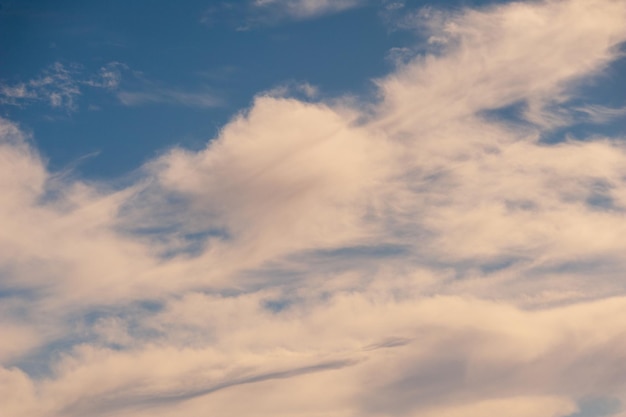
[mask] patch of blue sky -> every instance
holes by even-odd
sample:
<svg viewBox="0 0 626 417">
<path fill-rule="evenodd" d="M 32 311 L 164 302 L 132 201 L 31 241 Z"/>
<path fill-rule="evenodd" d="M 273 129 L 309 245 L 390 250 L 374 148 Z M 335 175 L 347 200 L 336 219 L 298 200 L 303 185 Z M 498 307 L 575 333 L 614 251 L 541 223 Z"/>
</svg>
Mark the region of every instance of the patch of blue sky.
<svg viewBox="0 0 626 417">
<path fill-rule="evenodd" d="M 277 299 L 267 300 L 263 302 L 263 307 L 268 310 L 274 313 L 279 313 L 283 311 L 289 307 L 294 301 L 284 298 Z"/>
<path fill-rule="evenodd" d="M 62 355 L 75 346 L 86 340 L 73 334 L 73 337 L 65 337 L 35 349 L 21 356 L 18 361 L 9 364 L 20 369 L 31 377 L 35 378 L 51 376 L 54 371 L 51 365 L 54 361 L 53 359 L 60 359 Z"/>
<path fill-rule="evenodd" d="M 391 244 L 381 244 L 376 246 L 355 246 L 345 247 L 327 250 L 321 250 L 315 252 L 318 257 L 330 259 L 337 258 L 345 259 L 346 258 L 353 258 L 360 259 L 364 258 L 371 259 L 376 259 L 400 256 L 409 254 L 409 248 L 403 245 Z"/>
<path fill-rule="evenodd" d="M 6 287 L 0 287 L 0 300 L 4 299 L 13 298 L 26 298 L 24 299 L 30 298 L 33 294 L 32 290 L 22 288 Z M 2 275 L 0 272 L 0 279 Z"/>
<path fill-rule="evenodd" d="M 211 239 L 215 239 L 224 240 L 229 238 L 230 234 L 226 231 L 222 229 L 211 229 L 197 232 L 177 234 L 175 235 L 179 240 L 177 247 L 173 248 L 171 247 L 162 252 L 161 256 L 164 260 L 178 256 L 188 256 L 192 257 L 201 255 L 209 244 Z"/>
<path fill-rule="evenodd" d="M 622 406 L 620 402 L 617 398 L 607 397 L 599 397 L 597 398 L 589 398 L 582 400 L 578 405 L 580 409 L 576 412 L 565 417 L 608 417 L 616 415 L 622 410 Z"/>
<path fill-rule="evenodd" d="M 161 334 L 154 329 L 147 328 L 142 324 L 142 320 L 163 310 L 165 304 L 158 300 L 147 300 L 137 301 L 120 310 L 106 307 L 93 308 L 88 311 L 81 311 L 69 314 L 64 321 L 71 330 L 68 334 L 61 338 L 52 337 L 46 342 L 20 357 L 12 366 L 16 366 L 32 377 L 41 377 L 49 375 L 54 371 L 50 365 L 73 348 L 85 343 L 95 343 L 105 346 L 109 349 L 122 350 L 127 348 L 124 343 L 116 340 L 108 340 L 105 335 L 100 334 L 108 322 L 120 323 L 120 327 L 126 332 L 141 340 L 157 340 Z"/>
</svg>

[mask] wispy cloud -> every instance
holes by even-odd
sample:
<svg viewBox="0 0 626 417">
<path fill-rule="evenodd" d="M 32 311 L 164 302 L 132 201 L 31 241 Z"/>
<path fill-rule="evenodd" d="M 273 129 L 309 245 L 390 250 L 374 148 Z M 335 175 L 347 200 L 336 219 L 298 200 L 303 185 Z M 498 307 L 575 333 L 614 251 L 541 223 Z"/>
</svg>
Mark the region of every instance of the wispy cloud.
<svg viewBox="0 0 626 417">
<path fill-rule="evenodd" d="M 75 100 L 80 94 L 80 88 L 79 83 L 74 79 L 78 69 L 71 67 L 69 68 L 58 62 L 46 69 L 40 76 L 26 82 L 22 82 L 12 85 L 4 85 L 0 86 L 0 93 L 2 97 L 2 104 L 19 105 L 31 101 L 40 101 L 47 102 L 51 107 L 58 108 L 63 108 L 69 110 L 76 110 L 76 105 Z"/>
<path fill-rule="evenodd" d="M 129 71 L 129 67 L 125 64 L 118 62 L 112 62 L 100 68 L 97 73 L 82 81 L 83 84 L 93 87 L 103 88 L 105 89 L 114 90 L 118 88 L 122 80 L 122 71 Z"/>
<path fill-rule="evenodd" d="M 616 108 L 609 107 L 598 105 L 589 105 L 584 107 L 576 108 L 575 110 L 586 115 L 587 117 L 587 121 L 593 123 L 597 123 L 599 124 L 608 122 L 617 118 L 626 118 L 626 107 Z"/>
<path fill-rule="evenodd" d="M 287 82 L 279 85 L 275 87 L 260 93 L 261 96 L 282 97 L 295 96 L 299 95 L 307 99 L 313 99 L 319 96 L 319 90 L 317 87 L 305 82 L 303 83 L 291 82 Z"/>
<path fill-rule="evenodd" d="M 223 104 L 222 100 L 214 94 L 208 91 L 204 92 L 193 92 L 164 88 L 152 87 L 143 91 L 118 91 L 117 96 L 121 103 L 128 106 L 134 106 L 146 104 L 157 103 L 180 105 L 191 107 L 217 107 Z"/>
<path fill-rule="evenodd" d="M 223 2 L 208 8 L 204 11 L 200 19 L 201 23 L 208 26 L 212 26 L 219 22 L 227 21 L 238 30 L 242 31 L 261 26 L 273 25 L 285 21 L 296 21 L 312 19 L 334 14 L 369 5 L 370 0 L 250 0 L 244 3 L 235 3 Z"/>
<path fill-rule="evenodd" d="M 367 2 L 363 0 L 273 0 L 254 0 L 253 4 L 255 8 L 295 19 L 306 19 L 316 17 L 323 15 L 336 13 L 364 5 Z"/>
<path fill-rule="evenodd" d="M 37 77 L 31 80 L 14 84 L 0 84 L 0 103 L 5 105 L 24 106 L 38 102 L 47 104 L 53 108 L 72 112 L 78 110 L 78 99 L 88 88 L 104 90 L 116 96 L 122 104 L 129 106 L 135 106 L 158 103 L 194 107 L 216 107 L 222 105 L 222 100 L 216 95 L 205 88 L 201 91 L 187 91 L 166 87 L 147 79 L 141 72 L 133 71 L 125 64 L 118 62 L 112 62 L 103 66 L 96 72 L 90 74 L 86 72 L 82 66 L 77 64 L 67 66 L 57 62 L 45 70 Z M 91 104 L 90 108 L 95 109 L 97 105 Z"/>
<path fill-rule="evenodd" d="M 626 40 L 626 3 L 612 0 L 571 0 L 508 4 L 442 15 L 430 34 L 447 40 L 436 54 L 415 57 L 378 82 L 381 100 L 373 104 L 344 100 L 309 102 L 277 94 L 259 94 L 251 108 L 232 119 L 202 151 L 173 148 L 143 166 L 142 176 L 123 188 L 59 177 L 49 171 L 18 125 L 0 118 L 0 333 L 10 337 L 0 348 L 0 414 L 12 417 L 62 415 L 197 416 L 205 414 L 247 416 L 473 416 L 492 415 L 554 417 L 585 415 L 609 403 L 605 416 L 620 416 L 626 403 L 625 278 L 626 149 L 622 137 L 589 137 L 544 144 L 542 135 L 553 128 L 545 122 L 554 104 L 568 110 L 574 125 L 591 114 L 614 112 L 571 102 L 581 81 L 597 75 L 620 56 L 618 47 Z M 486 118 L 485 113 L 517 104 L 533 108 L 533 116 Z"/>
<path fill-rule="evenodd" d="M 67 65 L 56 62 L 36 77 L 28 81 L 11 84 L 0 84 L 0 103 L 7 105 L 23 106 L 37 102 L 47 103 L 50 107 L 75 112 L 78 108 L 77 100 L 85 87 L 109 89 L 109 91 L 118 87 L 121 77 L 120 68 L 127 68 L 124 64 L 113 62 L 101 67 L 97 74 L 85 75 L 83 67 L 77 64 Z"/>
</svg>

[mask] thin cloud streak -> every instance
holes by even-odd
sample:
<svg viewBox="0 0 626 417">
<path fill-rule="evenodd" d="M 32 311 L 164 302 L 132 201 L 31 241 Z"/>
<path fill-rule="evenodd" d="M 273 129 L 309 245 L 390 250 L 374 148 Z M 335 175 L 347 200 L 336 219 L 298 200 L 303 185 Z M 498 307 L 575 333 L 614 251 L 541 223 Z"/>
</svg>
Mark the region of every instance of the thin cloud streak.
<svg viewBox="0 0 626 417">
<path fill-rule="evenodd" d="M 81 416 L 86 414 L 95 415 L 108 414 L 130 409 L 152 409 L 173 403 L 177 403 L 209 395 L 228 388 L 278 379 L 288 379 L 312 373 L 339 370 L 357 363 L 352 360 L 344 360 L 317 364 L 288 370 L 248 376 L 220 383 L 210 387 L 197 389 L 189 392 L 175 393 L 170 392 L 158 394 L 154 393 L 148 397 L 136 396 L 126 397 L 124 392 L 110 394 L 106 397 L 97 399 L 89 399 L 83 402 L 73 404 L 61 411 L 64 415 L 74 415 Z"/>
<path fill-rule="evenodd" d="M 365 1 L 361 0 L 337 0 L 333 1 L 325 0 L 254 0 L 253 5 L 259 9 L 264 9 L 280 15 L 286 15 L 294 19 L 307 19 L 327 14 L 332 14 L 365 5 Z"/>
<path fill-rule="evenodd" d="M 223 2 L 212 5 L 203 12 L 199 21 L 206 26 L 213 26 L 220 22 L 226 22 L 238 31 L 247 31 L 255 28 L 269 26 L 288 21 L 301 21 L 321 18 L 326 16 L 340 13 L 368 5 L 369 0 L 250 0 L 242 3 Z"/>
<path fill-rule="evenodd" d="M 0 104 L 24 107 L 36 103 L 44 103 L 55 109 L 62 109 L 72 113 L 79 110 L 78 98 L 83 95 L 86 88 L 103 90 L 115 95 L 122 104 L 128 106 L 136 106 L 148 104 L 167 104 L 201 108 L 220 107 L 224 101 L 209 91 L 193 92 L 160 86 L 146 79 L 142 73 L 132 70 L 125 64 L 118 62 L 111 62 L 101 67 L 96 73 L 86 74 L 83 68 L 76 64 L 68 66 L 58 62 L 41 72 L 42 74 L 26 82 L 21 82 L 14 84 L 0 84 Z M 139 84 L 134 90 L 122 86 L 123 77 L 127 79 L 125 84 Z"/>
<path fill-rule="evenodd" d="M 176 105 L 181 105 L 191 107 L 205 108 L 218 107 L 223 105 L 223 101 L 213 94 L 209 92 L 204 93 L 192 92 L 188 92 L 170 89 L 152 89 L 144 91 L 119 91 L 117 94 L 119 101 L 126 106 L 135 106 L 147 104 L 156 104 L 158 103 Z"/>
</svg>

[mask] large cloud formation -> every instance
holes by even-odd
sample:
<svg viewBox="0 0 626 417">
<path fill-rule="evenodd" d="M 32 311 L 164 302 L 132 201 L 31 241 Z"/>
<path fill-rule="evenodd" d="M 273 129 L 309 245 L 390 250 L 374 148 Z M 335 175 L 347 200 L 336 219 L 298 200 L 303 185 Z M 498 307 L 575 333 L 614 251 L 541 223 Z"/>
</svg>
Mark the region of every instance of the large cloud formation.
<svg viewBox="0 0 626 417">
<path fill-rule="evenodd" d="M 626 360 L 625 297 L 626 243 L 626 150 L 623 137 L 547 138 L 593 114 L 597 120 L 620 111 L 572 104 L 576 88 L 620 57 L 619 45 L 626 40 L 626 3 L 619 0 L 571 0 L 508 4 L 452 13 L 430 11 L 432 20 L 423 23 L 432 36 L 434 52 L 415 58 L 378 82 L 380 97 L 375 104 L 344 99 L 312 103 L 284 97 L 259 96 L 249 110 L 237 116 L 200 152 L 174 148 L 143 167 L 139 178 L 124 188 L 87 182 L 49 171 L 23 131 L 9 120 L 0 121 L 0 335 L 0 414 L 5 417 L 50 416 L 386 416 L 445 417 L 468 416 L 555 417 L 626 416 Z M 515 118 L 497 115 L 511 108 L 519 110 Z"/>
</svg>

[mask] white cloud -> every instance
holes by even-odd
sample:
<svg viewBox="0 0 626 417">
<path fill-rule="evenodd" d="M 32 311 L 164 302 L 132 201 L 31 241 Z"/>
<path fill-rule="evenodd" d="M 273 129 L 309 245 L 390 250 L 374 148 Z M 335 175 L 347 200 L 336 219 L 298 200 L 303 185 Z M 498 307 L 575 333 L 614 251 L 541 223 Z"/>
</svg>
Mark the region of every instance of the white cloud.
<svg viewBox="0 0 626 417">
<path fill-rule="evenodd" d="M 626 5 L 620 1 L 571 0 L 509 4 L 445 15 L 429 30 L 446 41 L 436 54 L 414 58 L 378 82 L 382 99 L 373 105 L 344 100 L 311 103 L 269 94 L 258 96 L 250 109 L 236 116 L 203 151 L 172 149 L 144 166 L 144 176 L 122 190 L 51 174 L 17 125 L 0 119 L 0 295 L 3 301 L 1 330 L 12 335 L 10 346 L 0 349 L 0 413 L 10 417 L 61 415 L 196 416 L 208 413 L 223 416 L 416 416 L 505 415 L 563 417 L 574 414 L 586 398 L 607 398 L 625 405 L 625 270 L 626 151 L 621 138 L 592 137 L 547 144 L 540 139 L 553 128 L 553 105 L 564 109 L 568 116 L 557 121 L 562 128 L 579 121 L 583 107 L 598 124 L 609 110 L 570 104 L 578 82 L 601 73 L 619 54 L 617 47 L 626 40 Z M 486 112 L 516 104 L 528 110 L 518 122 L 484 116 Z"/>
</svg>

